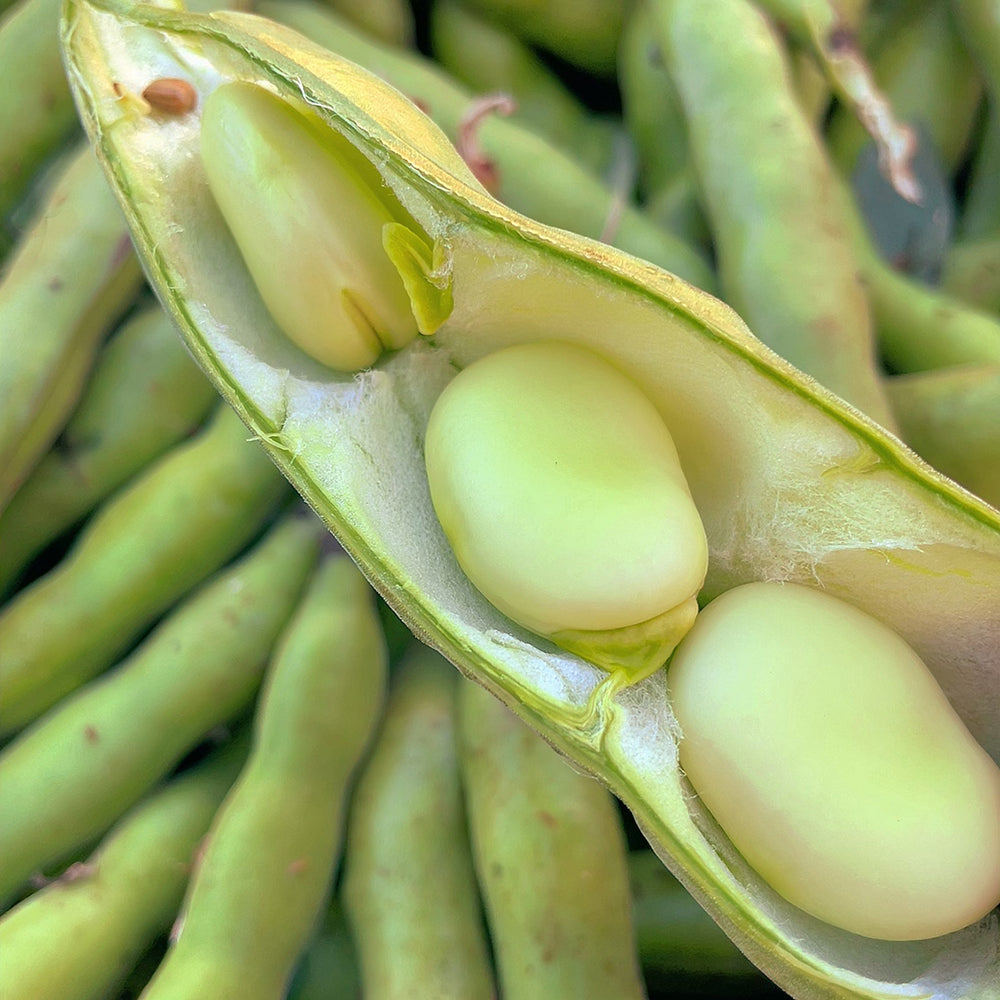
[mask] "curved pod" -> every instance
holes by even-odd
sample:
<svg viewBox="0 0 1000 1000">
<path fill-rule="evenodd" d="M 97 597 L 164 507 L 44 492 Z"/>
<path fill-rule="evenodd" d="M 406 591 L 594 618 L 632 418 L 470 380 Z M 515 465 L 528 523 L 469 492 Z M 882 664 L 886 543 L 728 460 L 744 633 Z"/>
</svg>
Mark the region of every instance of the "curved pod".
<svg viewBox="0 0 1000 1000">
<path fill-rule="evenodd" d="M 735 854 L 681 782 L 663 670 L 619 693 L 586 728 L 572 724 L 604 674 L 513 624 L 474 590 L 455 560 L 431 507 L 422 454 L 424 429 L 434 401 L 459 368 L 510 344 L 555 338 L 593 347 L 642 387 L 669 426 L 709 543 L 709 568 L 702 601 L 750 580 L 779 579 L 817 583 L 877 615 L 916 648 L 981 746 L 1000 757 L 1000 687 L 995 654 L 1000 625 L 1000 514 L 934 472 L 890 435 L 763 347 L 727 306 L 659 269 L 603 245 L 534 223 L 488 198 L 439 131 L 406 98 L 363 71 L 273 23 L 242 14 L 193 15 L 103 0 L 69 3 L 62 36 L 83 117 L 125 207 L 148 270 L 197 358 L 279 464 L 410 627 L 501 698 L 556 746 L 609 785 L 634 812 L 661 856 L 752 960 L 795 997 L 985 996 L 1000 971 L 995 913 L 978 929 L 911 947 L 856 938 L 814 920 L 784 903 Z M 275 328 L 213 204 L 198 164 L 198 112 L 166 123 L 133 113 L 115 97 L 113 84 L 133 93 L 162 76 L 186 76 L 203 97 L 226 79 L 265 83 L 283 96 L 305 101 L 370 160 L 413 218 L 433 239 L 452 294 L 452 310 L 430 341 L 416 341 L 357 377 L 332 374 L 299 351 Z"/>
</svg>

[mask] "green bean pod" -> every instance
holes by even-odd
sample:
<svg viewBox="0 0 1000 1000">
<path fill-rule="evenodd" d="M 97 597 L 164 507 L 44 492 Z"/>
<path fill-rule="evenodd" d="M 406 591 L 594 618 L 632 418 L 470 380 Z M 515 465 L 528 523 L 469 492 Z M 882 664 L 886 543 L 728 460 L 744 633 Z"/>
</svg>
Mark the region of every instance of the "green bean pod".
<svg viewBox="0 0 1000 1000">
<path fill-rule="evenodd" d="M 355 947 L 341 906 L 335 897 L 329 902 L 320 926 L 299 963 L 288 992 L 289 1000 L 328 1000 L 332 997 L 344 1000 L 362 1000 L 361 981 Z"/>
<path fill-rule="evenodd" d="M 952 244 L 946 251 L 942 275 L 942 286 L 948 293 L 977 308 L 1000 315 L 1000 233 L 992 237 L 971 241 L 959 241 Z"/>
<path fill-rule="evenodd" d="M 695 902 L 651 850 L 633 850 L 627 856 L 637 942 L 644 976 L 653 982 L 676 986 L 687 983 L 704 987 L 714 979 L 740 987 L 740 995 L 750 992 L 754 985 L 768 983 L 758 971 L 720 930 L 718 926 Z"/>
<path fill-rule="evenodd" d="M 30 896 L 0 919 L 0 945 L 4 958 L 0 966 L 0 992 L 8 1000 L 96 1000 L 110 995 L 155 936 L 168 930 L 179 908 L 197 847 L 246 755 L 230 747 L 216 753 L 205 763 L 172 781 L 126 814 L 82 867 L 69 869 L 64 876 Z"/>
<path fill-rule="evenodd" d="M 597 118 L 587 112 L 577 99 L 535 53 L 513 33 L 472 12 L 458 0 L 439 0 L 431 8 L 431 35 L 435 59 L 459 81 L 478 94 L 501 92 L 512 96 L 516 104 L 514 119 L 545 136 L 556 146 L 571 153 L 601 177 L 605 175 L 612 160 L 615 134 L 610 120 Z"/>
<path fill-rule="evenodd" d="M 71 92 L 65 78 L 58 43 L 58 26 L 60 6 L 58 0 L 18 0 L 4 15 L 0 25 L 0 83 L 12 98 L 0 103 L 0 221 L 8 213 L 28 187 L 32 177 L 43 161 L 72 132 L 76 122 Z"/>
<path fill-rule="evenodd" d="M 269 651 L 293 611 L 317 555 L 317 526 L 312 520 L 292 519 L 276 527 L 250 554 L 195 593 L 153 631 L 148 639 L 118 668 L 67 699 L 4 748 L 0 756 L 0 898 L 6 897 L 42 866 L 60 859 L 100 834 L 162 776 L 213 726 L 226 722 L 247 706 L 260 684 Z"/>
<path fill-rule="evenodd" d="M 1000 509 L 1000 365 L 955 366 L 955 367 L 894 377 L 888 380 L 887 386 L 905 441 L 926 460 L 959 483 Z"/>
<path fill-rule="evenodd" d="M 971 240 L 992 236 L 1000 236 L 1000 110 L 994 101 L 986 118 L 978 148 L 975 152 L 960 220 L 960 234 L 962 239 Z"/>
<path fill-rule="evenodd" d="M 116 333 L 96 359 L 94 371 L 77 408 L 59 439 L 0 515 L 0 593 L 4 590 L 34 554 L 90 511 L 98 503 L 171 446 L 195 430 L 217 397 L 210 384 L 200 374 L 162 309 L 153 307 L 133 317 Z"/>
<path fill-rule="evenodd" d="M 996 105 L 1000 100 L 1000 5 L 994 0 L 950 0 L 949 5 L 959 34 L 972 53 L 985 82 L 992 101 Z"/>
<path fill-rule="evenodd" d="M 413 47 L 415 32 L 413 13 L 406 0 L 326 0 L 332 8 L 372 36 L 384 42 L 404 48 Z"/>
<path fill-rule="evenodd" d="M 88 147 L 82 146 L 58 178 L 32 227 L 24 234 L 0 279 L 0 389 L 3 407 L 0 423 L 0 512 L 63 427 L 79 396 L 102 338 L 139 289 L 141 271 L 129 244 L 126 227 L 97 161 Z"/>
<path fill-rule="evenodd" d="M 673 1 L 653 4 L 655 26 L 687 116 L 692 155 L 715 240 L 724 295 L 767 345 L 891 430 L 894 421 L 875 367 L 874 331 L 869 306 L 850 251 L 849 236 L 833 201 L 834 176 L 816 135 L 799 106 L 778 39 L 762 14 L 743 0 L 713 3 L 709 17 L 704 3 Z M 726 55 L 743 45 L 746 55 L 736 64 Z"/>
<path fill-rule="evenodd" d="M 16 595 L 0 613 L 0 642 L 6 651 L 0 670 L 0 732 L 9 733 L 27 724 L 65 695 L 109 666 L 143 630 L 178 599 L 235 554 L 255 535 L 285 493 L 285 485 L 258 444 L 248 442 L 244 427 L 224 408 L 196 439 L 177 446 L 124 491 L 107 502 L 88 525 L 65 560 L 44 577 Z"/>
<path fill-rule="evenodd" d="M 957 33 L 948 0 L 930 0 L 915 6 L 911 5 L 897 20 L 893 32 L 871 56 L 873 73 L 895 114 L 904 122 L 923 125 L 946 167 L 952 171 L 960 164 L 971 137 L 983 89 L 982 82 L 970 55 Z M 842 107 L 833 116 L 827 133 L 832 156 L 845 176 L 849 176 L 868 137 L 864 129 L 849 109 Z"/>
<path fill-rule="evenodd" d="M 510 1000 L 538 997 L 629 998 L 644 996 L 632 922 L 624 834 L 613 797 L 595 781 L 579 773 L 483 688 L 462 683 L 458 696 L 459 748 L 474 859 L 487 912 L 501 993 Z"/>
<path fill-rule="evenodd" d="M 360 960 L 364 995 L 375 1000 L 421 996 L 460 1000 L 493 997 L 494 989 L 468 837 L 459 775 L 456 736 L 456 671 L 434 652 L 423 647 L 411 653 L 396 673 L 381 731 L 353 796 L 348 830 L 342 898 Z"/>
<path fill-rule="evenodd" d="M 517 33 L 527 42 L 538 45 L 571 63 L 596 73 L 610 74 L 614 71 L 615 54 L 624 14 L 624 4 L 617 0 L 551 0 L 543 5 L 530 0 L 468 0 L 468 6 Z"/>
<path fill-rule="evenodd" d="M 322 566 L 276 650 L 255 721 L 254 744 L 247 764 L 218 814 L 186 899 L 176 940 L 142 996 L 148 1000 L 207 996 L 236 1000 L 283 997 L 327 895 L 340 852 L 346 798 L 352 775 L 368 743 L 382 707 L 386 666 L 385 647 L 370 588 L 349 559 L 340 555 Z"/>
<path fill-rule="evenodd" d="M 537 134 L 495 114 L 480 122 L 476 135 L 485 157 L 495 168 L 498 177 L 497 196 L 512 208 L 552 225 L 598 239 L 619 210 L 616 193 L 568 155 Z M 256 10 L 307 35 L 312 40 L 364 66 L 427 108 L 429 116 L 455 141 L 475 98 L 473 92 L 456 83 L 435 65 L 417 55 L 377 45 L 314 4 L 297 0 L 261 0 Z M 653 262 L 705 289 L 714 289 L 714 276 L 701 254 L 685 240 L 665 230 L 632 205 L 623 206 L 609 241 L 627 252 Z"/>
<path fill-rule="evenodd" d="M 676 89 L 664 63 L 660 43 L 655 39 L 654 25 L 648 5 L 637 4 L 630 11 L 624 26 L 618 54 L 618 83 L 621 91 L 625 124 L 636 148 L 639 185 L 647 213 L 672 231 L 680 234 L 695 246 L 704 246 L 711 242 L 691 161 L 684 113 Z"/>
<path fill-rule="evenodd" d="M 786 991 L 803 1000 L 937 995 L 942 1000 L 986 1000 L 1000 971 L 996 917 L 944 938 L 904 944 L 848 936 L 788 905 L 753 873 L 695 803 L 677 764 L 677 739 L 662 670 L 604 700 L 598 693 L 608 674 L 521 628 L 478 594 L 461 571 L 431 507 L 422 444 L 429 413 L 457 370 L 512 344 L 558 340 L 592 349 L 640 387 L 667 423 L 707 536 L 710 560 L 701 602 L 753 580 L 785 580 L 823 589 L 867 611 L 902 636 L 927 664 L 976 741 L 1000 760 L 1000 688 L 994 651 L 1000 624 L 1000 520 L 995 510 L 932 469 L 901 442 L 762 345 L 727 306 L 669 274 L 613 248 L 529 219 L 485 194 L 444 134 L 402 94 L 361 68 L 271 21 L 236 12 L 204 17 L 113 0 L 71 0 L 62 35 L 84 122 L 115 184 L 152 281 L 194 353 L 223 394 L 405 622 L 584 769 L 603 780 L 631 809 L 657 853 L 751 960 Z M 409 212 L 429 252 L 398 261 L 418 312 L 448 291 L 452 306 L 430 341 L 422 338 L 355 374 L 333 374 L 292 345 L 270 318 L 198 169 L 199 113 L 172 124 L 129 113 L 109 99 L 112 78 L 134 89 L 163 74 L 185 77 L 203 99 L 224 80 L 262 84 L 350 143 Z"/>
</svg>

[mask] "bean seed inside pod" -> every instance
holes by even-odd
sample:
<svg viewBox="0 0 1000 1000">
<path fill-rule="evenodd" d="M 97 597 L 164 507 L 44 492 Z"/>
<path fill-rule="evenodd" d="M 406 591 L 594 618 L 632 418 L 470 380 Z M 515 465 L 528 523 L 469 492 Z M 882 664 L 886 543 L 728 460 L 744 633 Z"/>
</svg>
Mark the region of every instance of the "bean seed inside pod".
<svg viewBox="0 0 1000 1000">
<path fill-rule="evenodd" d="M 654 405 L 634 381 L 595 352 L 566 342 L 540 342 L 507 348 L 475 362 L 456 377 L 436 402 L 427 430 L 425 456 L 432 500 L 442 527 L 465 574 L 496 607 L 523 626 L 611 671 L 623 669 L 637 679 L 660 666 L 697 614 L 696 596 L 707 570 L 707 542 L 701 520 L 690 495 L 670 432 Z"/>
<path fill-rule="evenodd" d="M 918 654 L 892 630 L 864 612 L 819 590 L 794 584 L 752 583 L 730 590 L 707 606 L 675 653 L 667 675 L 671 704 L 682 731 L 679 760 L 694 789 L 750 865 L 787 900 L 826 922 L 861 935 L 892 941 L 934 938 L 975 923 L 1000 902 L 1000 770 L 969 733 Z"/>
</svg>

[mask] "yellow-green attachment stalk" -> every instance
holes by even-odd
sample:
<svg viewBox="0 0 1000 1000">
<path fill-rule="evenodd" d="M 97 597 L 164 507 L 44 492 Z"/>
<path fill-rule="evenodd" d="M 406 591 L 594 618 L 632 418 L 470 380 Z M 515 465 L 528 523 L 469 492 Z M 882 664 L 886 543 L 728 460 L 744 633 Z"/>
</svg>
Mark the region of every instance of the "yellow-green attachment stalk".
<svg viewBox="0 0 1000 1000">
<path fill-rule="evenodd" d="M 708 567 L 700 603 L 750 581 L 783 580 L 824 589 L 877 617 L 905 639 L 927 665 L 978 744 L 1000 761 L 1000 676 L 995 658 L 1000 625 L 1000 513 L 936 472 L 895 437 L 761 344 L 733 310 L 645 260 L 520 215 L 486 194 L 441 131 L 406 97 L 369 73 L 273 22 L 233 11 L 200 16 L 119 0 L 68 0 L 63 42 L 83 119 L 122 201 L 147 272 L 194 354 L 227 399 L 409 627 L 503 701 L 579 767 L 599 777 L 628 805 L 660 857 L 756 965 L 798 1000 L 910 998 L 994 1000 L 1000 967 L 1000 920 L 994 912 L 979 927 L 915 944 L 862 939 L 810 917 L 769 888 L 694 800 L 677 761 L 677 723 L 669 709 L 664 670 L 610 694 L 585 727 L 579 717 L 608 673 L 512 621 L 476 590 L 462 570 L 433 510 L 423 455 L 429 414 L 448 383 L 476 360 L 516 344 L 562 341 L 596 352 L 642 389 L 667 424 L 708 541 Z M 452 309 L 431 338 L 417 338 L 358 374 L 338 373 L 308 357 L 276 328 L 211 197 L 198 159 L 203 102 L 220 84 L 238 81 L 265 86 L 286 100 L 302 102 L 365 157 L 432 245 L 450 279 Z M 114 83 L 134 93 L 162 77 L 188 79 L 200 97 L 193 113 L 170 121 L 128 112 L 114 97 Z"/>
<path fill-rule="evenodd" d="M 830 924 L 873 938 L 907 941 L 943 936 L 983 921 L 1000 902 L 1000 769 L 970 735 L 921 659 L 896 633 L 862 611 L 819 590 L 792 584 L 751 583 L 726 592 L 704 610 L 671 662 L 667 680 L 671 705 L 681 727 L 680 762 L 691 784 L 743 856 L 783 897 Z"/>
<path fill-rule="evenodd" d="M 460 373 L 438 398 L 427 427 L 425 452 L 430 493 L 437 516 L 462 568 L 479 590 L 499 609 L 524 626 L 609 671 L 622 672 L 634 683 L 662 666 L 697 614 L 697 596 L 707 573 L 707 541 L 670 433 L 659 412 L 637 384 L 595 352 L 564 342 L 539 342 L 511 347 L 484 357 Z"/>
<path fill-rule="evenodd" d="M 264 301 L 280 328 L 311 357 L 336 370 L 352 372 L 371 366 L 384 351 L 402 348 L 418 335 L 418 327 L 404 283 L 390 258 L 389 251 L 398 252 L 401 212 L 370 165 L 343 138 L 312 116 L 260 86 L 235 81 L 217 88 L 205 102 L 201 128 L 201 157 L 211 190 Z M 426 262 L 430 266 L 431 246 L 426 245 Z M 418 235 L 407 229 L 412 242 Z"/>
</svg>

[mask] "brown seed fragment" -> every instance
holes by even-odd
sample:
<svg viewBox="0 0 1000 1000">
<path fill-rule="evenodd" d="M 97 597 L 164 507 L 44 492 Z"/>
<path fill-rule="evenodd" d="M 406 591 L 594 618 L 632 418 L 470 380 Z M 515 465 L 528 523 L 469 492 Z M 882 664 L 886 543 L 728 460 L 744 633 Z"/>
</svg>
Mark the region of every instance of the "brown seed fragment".
<svg viewBox="0 0 1000 1000">
<path fill-rule="evenodd" d="M 194 109 L 197 103 L 197 93 L 192 85 L 186 80 L 175 78 L 161 78 L 151 82 L 142 92 L 142 96 L 153 109 L 172 115 L 180 115 L 188 113 Z"/>
</svg>

